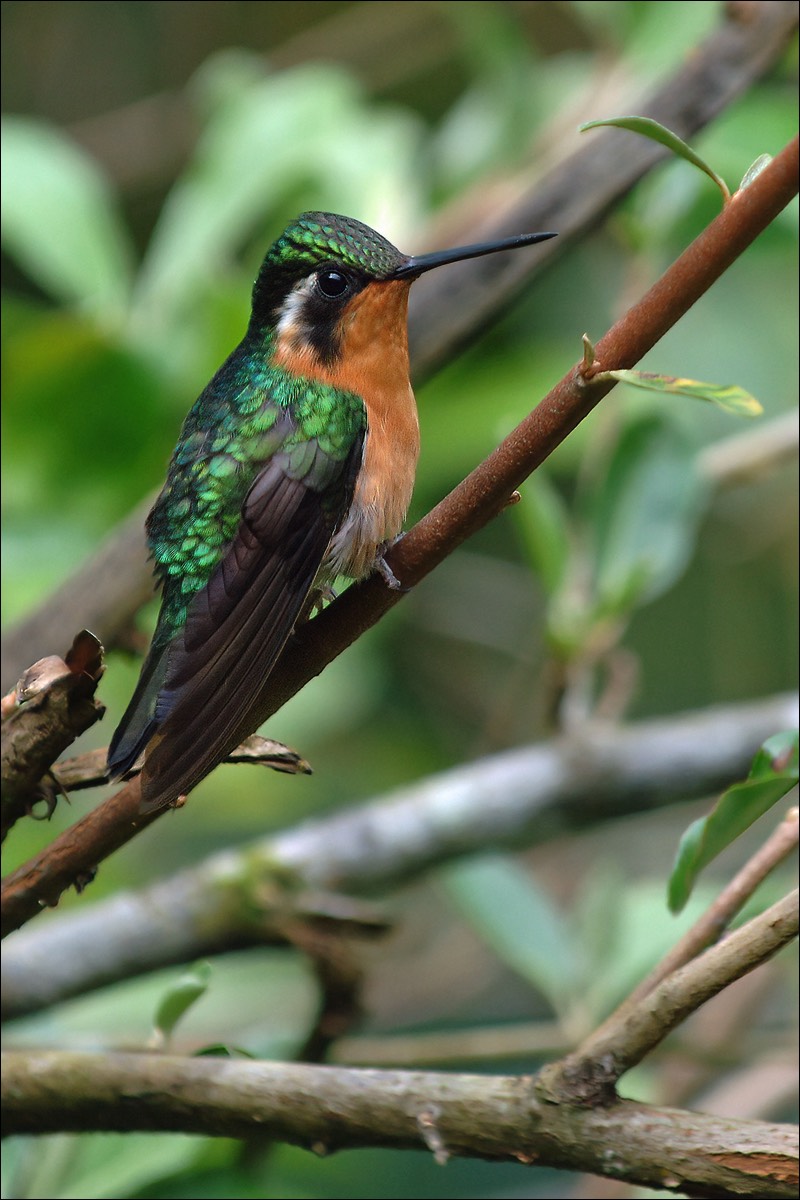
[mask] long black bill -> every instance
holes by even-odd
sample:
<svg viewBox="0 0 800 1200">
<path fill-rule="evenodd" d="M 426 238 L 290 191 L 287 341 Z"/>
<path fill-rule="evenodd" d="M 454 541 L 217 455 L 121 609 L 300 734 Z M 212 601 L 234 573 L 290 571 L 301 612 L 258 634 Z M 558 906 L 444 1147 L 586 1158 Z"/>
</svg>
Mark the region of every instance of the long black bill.
<svg viewBox="0 0 800 1200">
<path fill-rule="evenodd" d="M 556 237 L 556 233 L 547 232 L 543 233 L 522 234 L 494 242 L 459 247 L 409 258 L 391 273 L 390 278 L 395 279 L 414 278 L 434 268 L 454 262 L 486 255 L 501 251 L 535 244 Z"/>
</svg>

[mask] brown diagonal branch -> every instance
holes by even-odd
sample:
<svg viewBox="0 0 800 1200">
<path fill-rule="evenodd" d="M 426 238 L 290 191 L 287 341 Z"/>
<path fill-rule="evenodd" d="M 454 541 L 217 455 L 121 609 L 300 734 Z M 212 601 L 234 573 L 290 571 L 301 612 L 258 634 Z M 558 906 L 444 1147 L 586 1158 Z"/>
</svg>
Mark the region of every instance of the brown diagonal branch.
<svg viewBox="0 0 800 1200">
<path fill-rule="evenodd" d="M 515 491 L 613 387 L 613 383 L 586 383 L 576 365 L 500 446 L 403 538 L 386 556 L 392 570 L 406 588 L 414 585 L 501 511 Z M 738 194 L 637 304 L 632 307 L 594 347 L 599 370 L 630 368 L 659 341 L 797 194 L 798 142 L 796 137 L 750 186 Z M 259 725 L 281 707 L 302 686 L 402 598 L 374 576 L 348 590 L 314 620 L 299 629 L 270 678 L 270 688 L 259 714 Z"/>
<path fill-rule="evenodd" d="M 606 395 L 613 384 L 586 382 L 577 365 L 481 465 L 410 531 L 388 556 L 391 569 L 406 587 L 416 584 L 464 541 L 500 512 L 516 488 Z M 675 324 L 786 206 L 797 192 L 798 142 L 796 137 L 744 191 L 740 191 L 639 302 L 632 307 L 594 347 L 599 370 L 631 367 Z M 46 904 L 55 904 L 63 891 L 154 819 L 139 815 L 140 787 L 136 779 L 64 834 L 45 851 L 13 874 L 3 889 L 2 934 L 19 927 Z M 292 637 L 269 680 L 269 689 L 253 721 L 253 728 L 265 720 L 399 601 L 401 595 L 375 576 L 350 588 Z"/>
</svg>

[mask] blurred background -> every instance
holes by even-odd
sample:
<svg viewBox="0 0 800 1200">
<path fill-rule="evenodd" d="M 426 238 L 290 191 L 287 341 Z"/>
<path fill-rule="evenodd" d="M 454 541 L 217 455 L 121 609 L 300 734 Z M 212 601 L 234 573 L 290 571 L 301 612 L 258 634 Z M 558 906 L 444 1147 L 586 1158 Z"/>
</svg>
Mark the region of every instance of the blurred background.
<svg viewBox="0 0 800 1200">
<path fill-rule="evenodd" d="M 3 2 L 3 623 L 8 628 L 34 610 L 162 480 L 184 413 L 244 331 L 257 265 L 287 220 L 306 208 L 346 213 L 372 225 L 409 253 L 460 243 L 472 227 L 501 215 L 551 166 L 580 147 L 579 123 L 628 111 L 646 88 L 669 75 L 725 15 L 721 3 L 453 3 L 59 2 Z M 797 686 L 797 467 L 791 444 L 743 478 L 715 470 L 712 446 L 758 429 L 706 404 L 618 388 L 522 489 L 522 500 L 466 545 L 270 721 L 268 734 L 296 748 L 315 768 L 307 779 L 224 766 L 200 786 L 181 818 L 168 818 L 105 864 L 83 903 L 170 873 L 212 851 L 384 793 L 481 755 L 545 737 L 604 703 L 620 716 L 642 718 L 763 696 Z M 541 1020 L 568 1041 L 588 1029 L 678 934 L 662 899 L 678 836 L 708 801 L 616 822 L 517 856 L 452 865 L 386 899 L 396 932 L 366 955 L 365 1033 L 446 1032 Z M 461 356 L 418 389 L 423 450 L 410 523 L 427 511 L 501 440 L 580 356 L 583 332 L 597 340 L 719 210 L 719 191 L 685 162 L 671 161 L 653 171 L 591 236 L 570 245 Z M 140 1139 L 56 1139 L 34 1163 L 24 1142 L 14 1148 L 7 1196 L 588 1196 L 588 1181 L 516 1167 L 454 1162 L 443 1172 L 424 1154 L 346 1153 L 324 1162 L 280 1146 L 250 1175 L 233 1144 L 185 1138 Z M 748 388 L 764 405 L 761 427 L 797 410 L 796 208 L 784 214 L 641 364 L 643 369 Z M 212 989 L 185 1024 L 186 1047 L 230 1039 L 257 1054 L 289 1054 L 304 1040 L 315 984 L 298 954 L 266 950 L 219 960 Z M 758 155 L 780 151 L 796 124 L 796 45 L 692 143 L 733 188 Z M 697 1048 L 725 1057 L 767 997 L 767 1022 L 782 1029 L 783 1006 L 758 977 L 742 983 L 714 1045 L 702 1012 L 680 1046 L 631 1084 L 638 1098 L 688 1104 L 713 1074 Z M 19 1026 L 16 1037 L 64 1044 L 143 1044 L 163 977 L 116 988 Z M 487 911 L 506 883 L 518 900 L 520 929 L 535 904 L 576 962 L 573 990 L 557 1013 L 542 981 L 503 961 Z M 105 745 L 132 692 L 157 607 L 150 603 L 110 654 L 100 694 L 109 712 L 77 748 Z M 26 858 L 100 795 L 81 794 L 49 823 L 14 830 L 8 866 Z M 513 1054 L 469 1063 L 469 1069 L 532 1071 L 541 1060 Z M 723 879 L 764 831 L 721 862 Z M 598 913 L 613 935 L 598 943 Z M 68 648 L 41 645 L 31 658 Z"/>
</svg>

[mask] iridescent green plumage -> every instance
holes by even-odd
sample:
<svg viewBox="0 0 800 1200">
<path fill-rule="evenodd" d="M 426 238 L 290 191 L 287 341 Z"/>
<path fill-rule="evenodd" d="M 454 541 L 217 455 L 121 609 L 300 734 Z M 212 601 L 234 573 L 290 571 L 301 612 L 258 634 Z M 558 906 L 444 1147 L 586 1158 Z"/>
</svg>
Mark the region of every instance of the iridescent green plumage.
<svg viewBox="0 0 800 1200">
<path fill-rule="evenodd" d="M 306 213 L 290 224 L 267 253 L 253 289 L 252 314 L 245 337 L 200 396 L 187 417 L 170 464 L 167 480 L 147 523 L 148 542 L 162 589 L 162 605 L 154 637 L 133 697 L 109 746 L 109 775 L 117 778 L 132 769 L 145 749 L 141 799 L 145 810 L 171 803 L 195 786 L 257 725 L 261 694 L 275 663 L 303 610 L 336 572 L 359 577 L 382 563 L 382 546 L 400 532 L 411 495 L 419 445 L 417 413 L 408 378 L 405 309 L 409 284 L 421 273 L 442 264 L 538 241 L 553 235 L 531 235 L 414 258 L 405 256 L 377 233 L 353 219 L 322 213 Z M 398 583 L 384 566 L 386 580 Z"/>
<path fill-rule="evenodd" d="M 148 543 L 162 589 L 162 605 L 151 647 L 137 689 L 109 748 L 109 769 L 113 776 L 129 771 L 159 728 L 177 712 L 189 730 L 198 705 L 189 706 L 187 688 L 232 714 L 220 722 L 222 745 L 237 740 L 242 675 L 219 668 L 224 656 L 213 643 L 214 620 L 222 614 L 234 633 L 241 609 L 250 621 L 249 634 L 267 648 L 262 656 L 265 676 L 285 640 L 319 570 L 326 546 L 350 504 L 366 431 L 366 409 L 361 396 L 291 372 L 275 363 L 277 313 L 288 295 L 314 268 L 331 260 L 359 264 L 358 229 L 371 258 L 383 265 L 402 260 L 397 250 L 358 223 L 307 215 L 290 226 L 269 252 L 254 288 L 253 315 L 245 338 L 207 386 L 188 414 L 170 464 L 167 481 L 147 521 Z M 284 579 L 279 560 L 292 554 L 292 543 L 270 546 L 270 512 L 260 513 L 263 547 L 248 547 L 250 566 L 257 580 L 274 556 L 273 578 L 262 579 L 264 618 L 275 630 L 262 638 L 241 596 L 237 607 L 229 602 L 228 592 L 236 592 L 232 567 L 221 584 L 226 559 L 249 534 L 242 521 L 255 484 L 267 472 L 270 480 L 269 500 L 282 538 L 281 506 L 293 505 L 305 515 L 294 534 L 302 539 Z M 200 664 L 193 672 L 208 675 L 208 684 L 197 687 L 188 664 L 193 654 Z M 270 613 L 270 589 L 283 588 L 276 615 Z M 182 789 L 198 781 L 182 771 L 177 786 Z M 215 600 L 216 612 L 203 611 L 207 595 Z M 214 658 L 207 665 L 201 654 L 207 643 Z M 186 638 L 205 621 L 189 650 Z"/>
<path fill-rule="evenodd" d="M 205 390 L 189 413 L 171 462 L 167 481 L 148 520 L 148 542 L 164 592 L 158 641 L 179 629 L 185 620 L 186 606 L 192 595 L 205 585 L 237 530 L 245 497 L 262 466 L 280 450 L 289 477 L 305 480 L 325 497 L 366 426 L 365 405 L 359 396 L 292 375 L 280 367 L 267 366 L 274 350 L 272 335 L 251 346 L 248 338 Z"/>
<path fill-rule="evenodd" d="M 270 274 L 284 265 L 294 272 L 298 266 L 309 267 L 330 260 L 365 271 L 377 279 L 390 275 L 405 258 L 393 245 L 375 231 L 357 221 L 332 214 L 310 212 L 303 214 L 287 227 L 267 253 L 262 270 Z"/>
<path fill-rule="evenodd" d="M 253 306 L 254 316 L 267 310 L 287 291 L 287 286 L 320 264 L 329 261 L 364 272 L 376 280 L 387 278 L 405 261 L 405 257 L 389 242 L 375 231 L 357 221 L 332 214 L 309 212 L 302 215 L 290 224 L 267 253 L 253 291 Z"/>
</svg>

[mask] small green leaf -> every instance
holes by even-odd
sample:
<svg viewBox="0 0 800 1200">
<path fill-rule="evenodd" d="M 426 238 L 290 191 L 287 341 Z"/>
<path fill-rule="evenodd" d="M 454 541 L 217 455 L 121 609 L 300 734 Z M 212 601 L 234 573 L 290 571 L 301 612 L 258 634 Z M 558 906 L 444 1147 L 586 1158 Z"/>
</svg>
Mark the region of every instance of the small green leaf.
<svg viewBox="0 0 800 1200">
<path fill-rule="evenodd" d="M 613 370 L 600 373 L 593 379 L 604 379 L 611 378 L 642 389 L 665 393 L 683 395 L 714 403 L 728 412 L 739 416 L 754 417 L 764 414 L 762 406 L 752 395 L 742 388 L 735 385 L 717 385 L 684 378 L 630 370 Z"/>
<path fill-rule="evenodd" d="M 244 1058 L 255 1060 L 257 1056 L 241 1047 L 233 1046 L 223 1043 L 212 1043 L 194 1052 L 193 1057 L 214 1057 L 237 1058 Z"/>
<path fill-rule="evenodd" d="M 203 961 L 199 963 L 192 969 L 181 976 L 166 992 L 159 1003 L 154 1022 L 156 1040 L 159 1045 L 168 1041 L 178 1022 L 188 1010 L 207 990 L 211 976 L 211 963 Z"/>
<path fill-rule="evenodd" d="M 773 736 L 765 742 L 755 757 L 747 779 L 735 784 L 724 793 L 709 815 L 694 822 L 686 831 L 681 839 L 668 886 L 668 902 L 671 912 L 680 912 L 688 899 L 699 872 L 742 833 L 798 783 L 798 731 L 787 731 Z"/>
<path fill-rule="evenodd" d="M 772 156 L 768 154 L 762 154 L 754 161 L 745 173 L 740 184 L 739 191 L 750 185 L 772 161 Z"/>
<path fill-rule="evenodd" d="M 696 525 L 703 507 L 704 487 L 697 471 L 693 451 L 676 427 L 658 414 L 650 414 L 632 421 L 623 431 L 601 477 L 582 502 L 593 563 L 593 603 L 597 616 L 620 616 L 663 593 L 682 574 L 694 548 Z"/>
<path fill-rule="evenodd" d="M 649 118 L 634 116 L 623 116 L 589 122 L 579 126 L 579 131 L 583 132 L 594 128 L 606 126 L 621 128 L 640 134 L 657 142 L 671 150 L 675 155 L 683 158 L 698 168 L 714 181 L 720 189 L 726 204 L 730 199 L 730 192 L 724 180 L 677 135 L 659 123 Z"/>
<path fill-rule="evenodd" d="M 486 856 L 450 865 L 442 870 L 441 877 L 449 895 L 472 925 L 502 961 L 538 988 L 549 1001 L 557 1013 L 563 1014 L 575 993 L 579 976 L 579 964 L 569 925 L 543 889 L 537 885 L 533 876 L 510 860 L 499 856 Z"/>
</svg>

